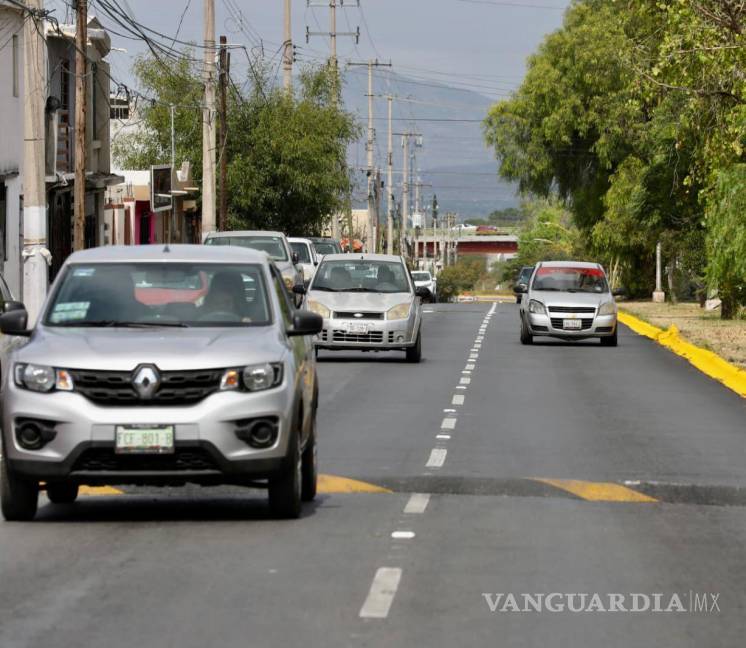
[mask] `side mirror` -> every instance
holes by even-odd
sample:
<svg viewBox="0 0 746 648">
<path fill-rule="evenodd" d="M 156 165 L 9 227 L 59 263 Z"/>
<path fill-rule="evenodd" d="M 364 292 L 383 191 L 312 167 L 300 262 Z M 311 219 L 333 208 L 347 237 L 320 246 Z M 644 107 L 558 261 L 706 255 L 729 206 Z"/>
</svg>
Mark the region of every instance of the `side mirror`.
<svg viewBox="0 0 746 648">
<path fill-rule="evenodd" d="M 429 297 L 430 293 L 429 289 L 423 286 L 420 286 L 415 288 L 415 295 L 419 297 L 424 298 Z"/>
<path fill-rule="evenodd" d="M 2 304 L 1 310 L 3 314 L 4 313 L 21 310 L 25 310 L 25 306 L 22 302 L 14 301 L 7 301 Z"/>
<path fill-rule="evenodd" d="M 528 292 L 528 288 L 527 284 L 523 283 L 519 283 L 514 286 L 513 290 L 515 294 L 525 294 Z"/>
<path fill-rule="evenodd" d="M 302 284 L 295 284 L 292 289 L 292 293 L 299 295 L 305 295 L 306 293 L 306 289 L 304 285 Z"/>
<path fill-rule="evenodd" d="M 620 288 L 617 288 L 612 291 L 612 295 L 616 297 L 617 296 L 625 296 L 626 294 L 626 290 L 622 287 L 618 287 Z"/>
<path fill-rule="evenodd" d="M 295 266 L 296 265 L 299 263 L 299 257 L 297 253 L 298 252 L 293 252 L 292 255 L 292 262 Z"/>
<path fill-rule="evenodd" d="M 17 308 L 4 312 L 0 317 L 0 331 L 5 334 L 16 336 L 25 336 L 27 337 L 31 335 L 31 331 L 27 330 L 28 314 L 22 304 Z"/>
<path fill-rule="evenodd" d="M 318 314 L 307 311 L 298 311 L 294 314 L 293 321 L 293 328 L 287 331 L 287 336 L 306 336 L 318 334 L 323 329 L 323 318 Z"/>
</svg>

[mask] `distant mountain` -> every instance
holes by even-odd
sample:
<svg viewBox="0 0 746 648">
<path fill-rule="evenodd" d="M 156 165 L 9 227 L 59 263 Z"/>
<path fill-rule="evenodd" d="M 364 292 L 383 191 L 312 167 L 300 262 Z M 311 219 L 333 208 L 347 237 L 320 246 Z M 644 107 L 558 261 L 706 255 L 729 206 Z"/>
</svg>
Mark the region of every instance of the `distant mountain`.
<svg viewBox="0 0 746 648">
<path fill-rule="evenodd" d="M 430 204 L 433 193 L 437 195 L 441 213 L 455 211 L 463 218 L 485 216 L 496 209 L 519 205 L 515 186 L 498 179 L 497 164 L 491 151 L 484 144 L 482 122 L 494 101 L 476 92 L 451 87 L 434 81 L 414 79 L 392 73 L 384 68 L 374 74 L 374 110 L 376 134 L 376 163 L 385 171 L 387 136 L 387 101 L 379 95 L 393 94 L 396 98 L 393 105 L 394 133 L 414 131 L 422 134 L 422 148 L 417 148 L 417 166 L 423 183 L 433 185 L 422 188 L 423 202 Z M 348 110 L 358 115 L 362 124 L 367 127 L 367 68 L 355 66 L 344 73 L 343 99 Z M 394 161 L 396 193 L 400 194 L 403 159 L 401 136 L 394 137 Z M 360 141 L 349 149 L 349 160 L 354 166 L 364 168 L 366 164 L 365 133 Z M 364 191 L 356 196 L 356 204 L 364 204 Z M 361 187 L 365 182 L 365 174 L 360 172 Z"/>
</svg>

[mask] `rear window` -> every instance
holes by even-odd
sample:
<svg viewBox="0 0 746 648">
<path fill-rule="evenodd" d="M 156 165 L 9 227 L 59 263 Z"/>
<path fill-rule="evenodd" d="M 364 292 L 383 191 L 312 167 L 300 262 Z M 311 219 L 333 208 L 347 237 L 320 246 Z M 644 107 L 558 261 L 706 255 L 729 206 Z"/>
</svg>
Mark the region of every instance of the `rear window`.
<svg viewBox="0 0 746 648">
<path fill-rule="evenodd" d="M 288 257 L 283 238 L 278 236 L 218 236 L 206 238 L 205 245 L 222 246 L 233 246 L 244 247 L 265 252 L 275 261 L 288 261 Z"/>
<path fill-rule="evenodd" d="M 604 272 L 600 268 L 586 267 L 556 266 L 545 266 L 538 269 L 533 280 L 532 289 L 538 291 L 578 292 L 599 293 L 609 291 Z"/>
</svg>

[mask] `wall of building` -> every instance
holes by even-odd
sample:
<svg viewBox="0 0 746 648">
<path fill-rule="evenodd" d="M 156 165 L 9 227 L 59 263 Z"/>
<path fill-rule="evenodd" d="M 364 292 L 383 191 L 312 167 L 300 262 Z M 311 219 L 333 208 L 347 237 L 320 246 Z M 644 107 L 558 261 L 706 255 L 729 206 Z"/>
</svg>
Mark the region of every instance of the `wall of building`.
<svg viewBox="0 0 746 648">
<path fill-rule="evenodd" d="M 0 22 L 3 26 L 3 39 L 0 45 L 5 45 L 0 52 L 0 115 L 2 119 L 0 130 L 0 177 L 12 173 L 19 173 L 21 169 L 23 150 L 23 99 L 24 93 L 23 70 L 23 20 L 16 10 L 0 5 Z M 18 97 L 13 96 L 14 59 L 13 52 L 14 41 L 12 35 L 16 36 L 16 58 L 15 62 L 18 87 Z"/>
</svg>

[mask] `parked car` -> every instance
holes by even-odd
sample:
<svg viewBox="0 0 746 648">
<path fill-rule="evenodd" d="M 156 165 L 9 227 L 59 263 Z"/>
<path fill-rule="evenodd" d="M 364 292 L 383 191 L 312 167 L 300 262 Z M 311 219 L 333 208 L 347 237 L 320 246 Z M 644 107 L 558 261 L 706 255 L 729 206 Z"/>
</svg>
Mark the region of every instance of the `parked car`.
<svg viewBox="0 0 746 648">
<path fill-rule="evenodd" d="M 421 298 L 427 295 L 426 289 L 415 287 L 403 259 L 399 256 L 371 254 L 337 254 L 324 257 L 309 288 L 307 303 L 307 309 L 324 317 L 323 328 L 315 342 L 318 349 L 383 351 L 404 350 L 409 362 L 419 362 L 421 358 L 421 331 L 422 319 Z"/>
<path fill-rule="evenodd" d="M 534 269 L 534 266 L 523 266 L 520 270 L 516 279 L 514 289 L 514 293 L 516 297 L 516 303 L 520 304 L 522 300 L 522 293 L 518 289 L 519 286 L 528 286 L 530 279 Z"/>
<path fill-rule="evenodd" d="M 290 237 L 288 240 L 292 250 L 298 256 L 298 264 L 303 272 L 304 285 L 307 287 L 312 279 L 319 263 L 319 259 L 313 244 L 311 240 L 306 238 L 298 238 Z"/>
<path fill-rule="evenodd" d="M 210 232 L 204 241 L 205 245 L 232 246 L 244 247 L 266 252 L 281 272 L 286 286 L 289 291 L 294 291 L 296 286 L 303 286 L 303 272 L 297 265 L 299 260 L 291 248 L 286 236 L 282 232 L 266 231 L 229 231 L 225 232 Z M 298 291 L 294 297 L 296 307 L 301 305 L 302 295 Z"/>
<path fill-rule="evenodd" d="M 437 301 L 437 297 L 436 280 L 429 271 L 413 271 L 411 274 L 416 288 L 423 288 L 428 291 L 428 295 L 422 299 L 432 303 Z"/>
<path fill-rule="evenodd" d="M 26 310 L 14 310 L 0 315 L 0 330 L 7 335 L 27 336 L 28 344 L 11 352 L 9 365 L 3 367 L 2 418 L 3 454 L 0 466 L 0 504 L 7 520 L 30 520 L 36 513 L 41 481 L 52 504 L 74 502 L 81 485 L 124 484 L 167 485 L 202 484 L 267 485 L 271 510 L 279 516 L 298 517 L 302 501 L 312 500 L 316 492 L 316 412 L 318 392 L 312 337 L 322 329 L 322 319 L 314 313 L 294 310 L 280 272 L 264 254 L 237 246 L 220 250 L 206 246 L 151 246 L 101 247 L 75 253 L 67 259 L 47 298 L 35 327 L 28 331 Z M 157 301 L 138 299 L 140 285 L 169 285 Z M 194 297 L 194 287 L 206 277 L 209 287 L 205 295 Z"/>
<path fill-rule="evenodd" d="M 344 252 L 339 241 L 328 237 L 310 237 L 309 240 L 311 240 L 320 259 L 327 254 L 341 254 Z"/>
<path fill-rule="evenodd" d="M 520 308 L 521 332 L 520 337 L 522 344 L 531 344 L 535 336 L 548 336 L 569 340 L 597 337 L 604 346 L 617 346 L 617 307 L 613 296 L 624 291 L 610 291 L 606 275 L 601 265 L 594 263 L 567 261 L 539 262 L 528 286 L 518 284 L 516 289 L 524 295 Z"/>
</svg>

